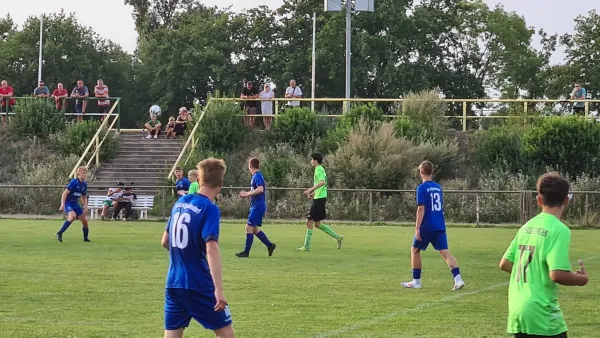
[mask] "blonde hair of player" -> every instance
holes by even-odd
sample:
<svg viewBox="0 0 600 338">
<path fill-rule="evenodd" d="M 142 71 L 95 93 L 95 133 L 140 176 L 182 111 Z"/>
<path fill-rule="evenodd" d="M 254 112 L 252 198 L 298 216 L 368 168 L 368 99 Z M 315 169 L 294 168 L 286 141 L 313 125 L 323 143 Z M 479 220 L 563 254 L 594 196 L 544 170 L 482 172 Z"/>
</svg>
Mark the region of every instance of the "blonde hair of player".
<svg viewBox="0 0 600 338">
<path fill-rule="evenodd" d="M 87 167 L 83 166 L 82 166 L 77 169 L 77 174 L 78 178 L 82 176 L 84 180 L 86 179 L 88 172 L 88 171 Z"/>
<path fill-rule="evenodd" d="M 197 167 L 198 173 L 198 182 L 201 187 L 213 188 L 214 189 L 218 187 L 219 191 L 223 183 L 224 178 L 226 171 L 226 165 L 224 160 L 220 159 L 212 158 L 208 158 L 198 163 Z"/>
<path fill-rule="evenodd" d="M 188 179 L 192 182 L 198 182 L 198 170 L 194 169 L 188 171 Z M 190 179 L 193 177 L 195 179 Z"/>
</svg>

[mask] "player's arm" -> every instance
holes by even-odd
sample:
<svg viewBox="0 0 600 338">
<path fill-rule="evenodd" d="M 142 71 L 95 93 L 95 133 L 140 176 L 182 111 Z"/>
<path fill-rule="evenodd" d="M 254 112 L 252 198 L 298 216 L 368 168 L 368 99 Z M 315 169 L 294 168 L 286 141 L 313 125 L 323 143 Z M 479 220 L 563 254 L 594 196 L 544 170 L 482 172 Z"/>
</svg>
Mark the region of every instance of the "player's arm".
<svg viewBox="0 0 600 338">
<path fill-rule="evenodd" d="M 88 207 L 88 196 L 85 194 L 81 196 L 82 203 L 83 205 L 84 211 L 87 211 Z"/>
<path fill-rule="evenodd" d="M 505 257 L 503 257 L 500 262 L 499 267 L 502 270 L 508 273 L 511 273 L 512 271 L 513 266 L 513 262 L 509 260 Z"/>
<path fill-rule="evenodd" d="M 211 239 L 206 244 L 207 256 L 207 260 L 215 288 L 215 294 L 217 299 L 217 303 L 214 310 L 219 311 L 224 310 L 227 304 L 224 297 L 222 271 L 221 258 L 219 246 L 217 240 Z"/>
<path fill-rule="evenodd" d="M 63 210 L 65 206 L 67 197 L 70 193 L 70 191 L 69 189 L 65 189 L 61 197 L 61 209 L 59 210 Z"/>
<path fill-rule="evenodd" d="M 422 224 L 425 213 L 425 206 L 422 204 L 417 206 L 416 216 L 416 220 L 415 229 L 418 230 L 419 230 Z"/>
<path fill-rule="evenodd" d="M 551 270 L 550 273 L 550 277 L 552 281 L 558 284 L 565 286 L 583 286 L 587 284 L 588 280 L 587 272 L 583 273 L 578 273 L 570 271 L 560 270 Z"/>
<path fill-rule="evenodd" d="M 316 190 L 325 185 L 325 180 L 320 180 L 316 185 L 311 188 L 310 188 L 303 193 L 308 196 L 309 195 L 313 194 Z"/>
<path fill-rule="evenodd" d="M 565 286 L 583 286 L 587 284 L 588 280 L 587 272 L 580 261 L 581 270 L 576 272 L 571 272 L 571 266 L 569 252 L 571 233 L 568 228 L 565 227 L 554 234 L 554 240 L 550 246 L 546 259 L 549 271 L 549 276 L 553 282 Z"/>
<path fill-rule="evenodd" d="M 517 232 L 517 235 L 513 239 L 504 254 L 499 264 L 499 268 L 504 271 L 508 273 L 512 273 L 513 264 L 515 260 L 517 251 L 518 251 L 517 238 L 519 235 Z"/>
<path fill-rule="evenodd" d="M 165 249 L 169 250 L 169 236 L 168 231 L 164 231 L 161 240 L 161 244 Z"/>
<path fill-rule="evenodd" d="M 417 208 L 416 212 L 415 231 L 417 231 L 418 232 L 423 222 L 424 217 L 425 213 L 425 206 L 428 197 L 426 189 L 422 186 L 417 187 L 416 196 L 416 200 Z"/>
</svg>

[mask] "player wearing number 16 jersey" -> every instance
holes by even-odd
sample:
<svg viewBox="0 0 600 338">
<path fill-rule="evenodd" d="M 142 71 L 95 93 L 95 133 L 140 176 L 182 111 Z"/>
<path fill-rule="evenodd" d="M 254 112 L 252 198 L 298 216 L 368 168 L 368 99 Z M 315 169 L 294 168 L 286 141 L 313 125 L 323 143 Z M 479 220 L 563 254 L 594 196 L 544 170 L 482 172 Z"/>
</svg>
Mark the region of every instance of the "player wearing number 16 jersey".
<svg viewBox="0 0 600 338">
<path fill-rule="evenodd" d="M 570 230 L 560 219 L 569 201 L 569 182 L 557 173 L 550 172 L 541 176 L 537 183 L 537 203 L 543 211 L 520 228 L 500 262 L 500 268 L 511 274 L 508 293 L 508 309 L 507 332 L 518 338 L 535 337 L 567 338 L 567 327 L 557 298 L 558 284 L 566 286 L 582 286 L 588 283 L 588 276 L 581 260 L 579 272 L 571 272 L 569 253 L 571 234 Z"/>
<path fill-rule="evenodd" d="M 422 266 L 420 252 L 425 250 L 431 242 L 435 250 L 439 251 L 441 255 L 451 270 L 454 280 L 453 291 L 462 289 L 465 284 L 461 276 L 457 261 L 448 250 L 448 245 L 443 207 L 443 197 L 442 190 L 440 185 L 432 181 L 432 177 L 434 169 L 434 165 L 428 161 L 424 161 L 418 167 L 423 183 L 418 186 L 416 193 L 417 207 L 415 236 L 411 250 L 411 261 L 413 276 L 412 282 L 403 282 L 402 285 L 406 288 L 414 288 L 418 289 L 422 287 L 421 280 L 421 270 Z"/>
<path fill-rule="evenodd" d="M 181 338 L 192 318 L 202 324 L 206 329 L 213 330 L 216 336 L 226 338 L 234 337 L 231 315 L 223 291 L 223 286 L 220 253 L 218 244 L 220 223 L 220 212 L 218 207 L 212 202 L 220 191 L 225 173 L 226 167 L 223 160 L 211 158 L 198 163 L 198 179 L 201 189 L 195 194 L 184 195 L 175 203 L 168 223 L 160 243 L 170 252 L 170 264 L 167 276 L 164 311 L 165 317 L 165 338 Z"/>
</svg>

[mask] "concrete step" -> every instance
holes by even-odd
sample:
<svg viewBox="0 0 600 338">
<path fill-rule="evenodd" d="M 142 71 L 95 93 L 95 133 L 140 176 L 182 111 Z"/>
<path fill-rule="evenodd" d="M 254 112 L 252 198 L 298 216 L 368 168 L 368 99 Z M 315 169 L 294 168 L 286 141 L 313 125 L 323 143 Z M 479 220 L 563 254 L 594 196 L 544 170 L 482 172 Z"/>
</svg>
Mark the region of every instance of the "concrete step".
<svg viewBox="0 0 600 338">
<path fill-rule="evenodd" d="M 115 168 L 111 168 L 103 167 L 96 172 L 96 175 L 109 175 L 118 174 L 127 176 L 129 175 L 136 174 L 144 176 L 153 175 L 163 176 L 167 175 L 171 168 L 144 168 L 142 165 L 138 168 L 120 168 L 122 169 Z"/>
<path fill-rule="evenodd" d="M 183 146 L 183 145 L 168 143 L 155 143 L 149 144 L 141 143 L 138 141 L 129 141 L 125 142 L 120 142 L 120 149 L 148 149 L 167 150 L 171 150 L 175 151 L 180 152 Z"/>
<path fill-rule="evenodd" d="M 170 157 L 174 156 L 175 160 L 179 155 L 179 151 L 175 151 L 165 150 L 153 148 L 147 149 L 149 148 L 137 148 L 139 149 L 131 148 L 125 149 L 121 148 L 116 154 L 115 156 L 131 156 L 136 157 L 140 156 L 149 157 L 161 157 L 165 156 Z"/>
<path fill-rule="evenodd" d="M 130 178 L 134 178 L 137 180 L 141 179 L 148 180 L 152 179 L 153 180 L 162 180 L 167 176 L 160 173 L 119 173 L 113 172 L 115 173 L 101 173 L 96 175 L 97 180 L 103 179 L 101 180 L 117 180 L 123 178 L 129 180 L 133 180 Z"/>
<path fill-rule="evenodd" d="M 149 156 L 139 155 L 117 155 L 112 159 L 112 163 L 126 164 L 127 162 L 131 163 L 135 163 L 140 166 L 147 164 L 156 164 L 173 163 L 177 160 L 179 153 L 174 155 L 165 155 L 155 156 L 147 155 Z"/>
<path fill-rule="evenodd" d="M 163 161 L 151 163 L 145 163 L 141 164 L 139 163 L 117 162 L 112 161 L 111 163 L 107 162 L 102 164 L 100 170 L 138 170 L 136 169 L 145 170 L 161 170 L 167 168 L 170 170 L 173 165 L 175 161 Z"/>
</svg>

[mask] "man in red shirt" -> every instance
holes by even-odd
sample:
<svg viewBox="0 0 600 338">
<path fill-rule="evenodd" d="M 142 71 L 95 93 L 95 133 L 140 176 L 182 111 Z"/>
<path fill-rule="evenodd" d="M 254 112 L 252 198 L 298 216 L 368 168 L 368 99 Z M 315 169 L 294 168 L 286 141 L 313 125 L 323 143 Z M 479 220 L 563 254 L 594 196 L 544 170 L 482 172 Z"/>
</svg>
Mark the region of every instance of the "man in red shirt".
<svg viewBox="0 0 600 338">
<path fill-rule="evenodd" d="M 68 92 L 64 87 L 62 83 L 58 83 L 57 87 L 53 92 L 51 96 L 55 101 L 57 111 L 62 111 L 63 107 L 63 104 L 65 100 L 68 96 Z"/>
<path fill-rule="evenodd" d="M 0 99 L 1 103 L 0 108 L 1 106 L 0 112 L 4 112 L 8 113 L 10 109 L 15 105 L 16 101 L 13 97 L 14 96 L 13 87 L 9 86 L 7 80 L 2 80 L 0 87 Z M 2 122 L 5 122 L 7 114 L 2 114 Z M 8 108 L 6 106 L 8 102 Z"/>
</svg>

